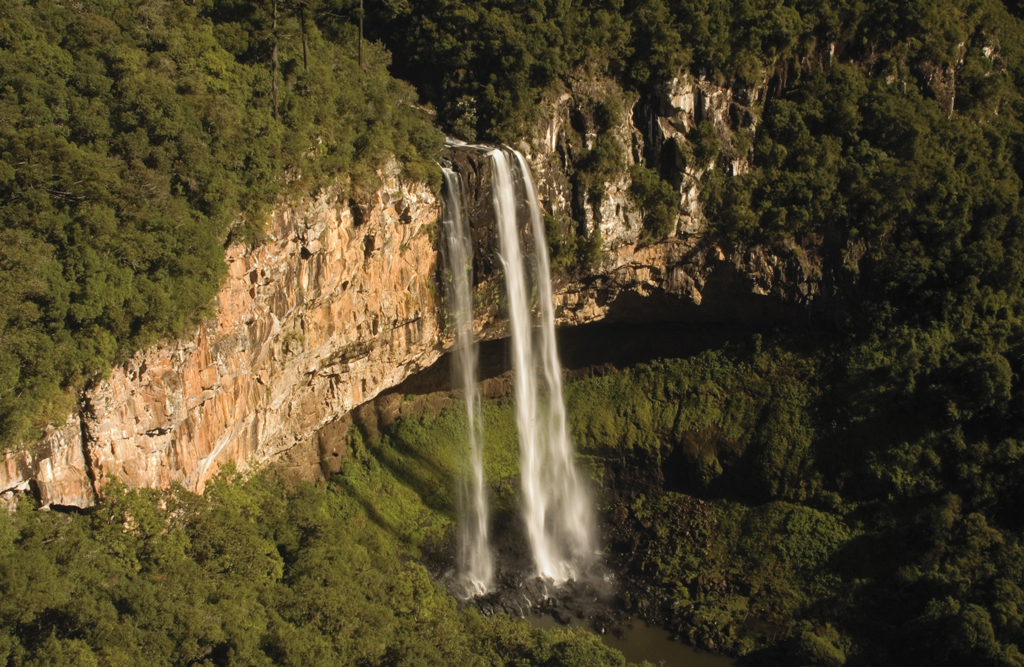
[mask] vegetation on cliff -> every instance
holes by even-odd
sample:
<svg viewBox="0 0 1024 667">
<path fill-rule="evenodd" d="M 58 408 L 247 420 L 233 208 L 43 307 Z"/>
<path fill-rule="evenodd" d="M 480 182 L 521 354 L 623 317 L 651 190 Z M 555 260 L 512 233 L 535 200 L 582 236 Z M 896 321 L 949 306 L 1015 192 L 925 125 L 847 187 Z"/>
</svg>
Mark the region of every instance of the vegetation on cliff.
<svg viewBox="0 0 1024 667">
<path fill-rule="evenodd" d="M 396 155 L 413 176 L 437 180 L 434 158 L 441 139 L 415 95 L 435 108 L 439 127 L 458 136 L 512 142 L 530 134 L 546 103 L 581 80 L 604 82 L 580 98 L 582 116 L 570 122 L 570 176 L 585 198 L 622 170 L 625 150 L 615 132 L 633 101 L 649 99 L 657 85 L 685 70 L 739 90 L 768 89 L 762 108 L 752 102 L 759 130 L 752 141 L 704 119 L 685 143 L 684 169 L 705 169 L 701 192 L 712 227 L 736 242 L 820 233 L 849 248 L 849 262 L 835 264 L 834 284 L 859 283 L 852 296 L 881 318 L 924 302 L 921 319 L 1011 307 L 1020 273 L 1021 26 L 997 0 L 871 3 L 695 2 L 688 0 L 569 0 L 562 2 L 395 1 L 372 4 L 366 28 L 396 53 L 395 70 L 418 90 L 389 77 L 390 56 L 378 43 L 366 42 L 363 69 L 357 64 L 356 5 L 348 0 L 307 2 L 87 3 L 71 8 L 52 2 L 19 0 L 0 9 L 4 122 L 0 143 L 2 342 L 0 349 L 0 445 L 9 447 L 69 412 L 75 400 L 68 392 L 159 335 L 180 335 L 202 317 L 223 274 L 223 244 L 258 238 L 267 206 L 284 193 L 313 193 L 340 174 L 349 175 L 353 190 L 373 186 L 373 168 L 386 153 Z M 631 193 L 644 217 L 646 242 L 672 234 L 679 200 L 676 166 L 649 164 L 631 169 Z M 558 221 L 567 260 L 592 263 L 601 230 Z M 725 157 L 750 157 L 753 168 L 741 177 L 725 176 Z"/>
<path fill-rule="evenodd" d="M 668 0 L 568 0 L 561 2 L 395 0 L 371 8 L 369 28 L 395 51 L 397 73 L 415 82 L 423 98 L 437 108 L 439 125 L 458 136 L 516 143 L 535 134 L 539 119 L 566 90 L 577 99 L 559 151 L 577 194 L 601 193 L 605 181 L 623 173 L 622 156 L 637 147 L 622 146 L 616 131 L 636 103 L 659 105 L 657 89 L 684 72 L 731 89 L 740 106 L 727 110 L 746 118 L 706 118 L 699 108 L 674 161 L 648 154 L 646 168 L 634 168 L 632 196 L 643 213 L 647 242 L 672 234 L 682 171 L 700 180 L 702 202 L 711 228 L 737 243 L 819 233 L 855 252 L 834 278 L 841 285 L 868 250 L 860 278 L 868 301 L 887 301 L 894 290 L 913 304 L 922 297 L 934 302 L 950 290 L 967 290 L 976 277 L 980 286 L 1019 283 L 1017 203 L 1021 190 L 1023 28 L 998 0 L 805 3 Z M 562 224 L 565 244 L 584 243 L 586 231 Z M 732 176 L 732 160 L 746 160 L 752 168 L 739 177 Z"/>
</svg>

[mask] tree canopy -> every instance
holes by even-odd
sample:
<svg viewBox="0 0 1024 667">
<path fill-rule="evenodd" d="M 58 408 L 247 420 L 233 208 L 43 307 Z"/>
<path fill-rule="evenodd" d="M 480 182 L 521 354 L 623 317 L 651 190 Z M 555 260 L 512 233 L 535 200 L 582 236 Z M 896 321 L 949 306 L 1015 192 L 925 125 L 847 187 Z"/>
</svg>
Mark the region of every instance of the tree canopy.
<svg viewBox="0 0 1024 667">
<path fill-rule="evenodd" d="M 431 665 L 444 664 L 625 666 L 622 655 L 605 647 L 588 632 L 542 632 L 502 614 L 484 618 L 473 609 L 458 611 L 454 599 L 430 579 L 424 567 L 405 560 L 394 535 L 380 528 L 356 498 L 333 486 L 319 490 L 303 485 L 291 494 L 265 475 L 246 480 L 227 470 L 200 498 L 179 487 L 170 491 L 130 490 L 116 482 L 108 485 L 101 504 L 87 515 L 36 511 L 27 500 L 12 514 L 0 512 L 0 659 L 13 667 L 41 665 L 278 665 Z M 566 656 L 575 656 L 583 662 L 564 662 Z"/>
</svg>

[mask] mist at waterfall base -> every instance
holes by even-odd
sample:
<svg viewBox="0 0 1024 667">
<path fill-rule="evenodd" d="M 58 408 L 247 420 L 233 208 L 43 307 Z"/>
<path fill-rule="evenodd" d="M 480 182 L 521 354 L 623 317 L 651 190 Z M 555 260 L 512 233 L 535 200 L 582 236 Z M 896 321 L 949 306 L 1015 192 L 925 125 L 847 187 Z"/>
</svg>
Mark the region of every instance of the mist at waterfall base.
<svg viewBox="0 0 1024 667">
<path fill-rule="evenodd" d="M 599 560 L 593 499 L 576 467 L 562 393 L 562 372 L 557 353 L 551 280 L 542 213 L 526 159 L 510 148 L 464 147 L 485 152 L 490 164 L 492 201 L 498 239 L 498 257 L 507 300 L 517 426 L 520 449 L 521 511 L 519 517 L 489 517 L 482 459 L 482 432 L 476 374 L 477 352 L 472 329 L 472 253 L 460 175 L 445 168 L 445 206 L 442 220 L 445 286 L 451 327 L 456 332 L 452 384 L 463 391 L 468 416 L 468 447 L 465 479 L 460 481 L 458 525 L 457 571 L 446 580 L 450 590 L 460 599 L 471 600 L 483 611 L 502 610 L 521 615 L 575 599 L 597 601 L 611 596 L 613 587 Z M 489 536 L 500 546 L 492 551 Z"/>
</svg>

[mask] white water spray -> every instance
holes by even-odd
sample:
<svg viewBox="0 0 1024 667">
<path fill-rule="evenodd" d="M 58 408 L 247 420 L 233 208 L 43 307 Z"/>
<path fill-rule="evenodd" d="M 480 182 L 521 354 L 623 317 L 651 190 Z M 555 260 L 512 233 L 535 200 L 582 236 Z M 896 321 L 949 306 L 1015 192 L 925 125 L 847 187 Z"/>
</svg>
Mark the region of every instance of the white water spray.
<svg viewBox="0 0 1024 667">
<path fill-rule="evenodd" d="M 591 501 L 575 467 L 562 394 L 561 370 L 557 352 L 554 329 L 554 313 L 547 247 L 542 216 L 530 170 L 522 156 L 511 149 L 497 149 L 490 153 L 494 206 L 499 232 L 500 258 L 505 274 L 513 355 L 517 420 L 520 442 L 524 517 L 537 575 L 561 584 L 578 576 L 594 556 L 594 523 Z M 531 286 L 527 279 L 517 215 L 517 204 L 525 200 L 536 259 L 536 287 L 540 316 L 539 354 L 535 356 L 532 332 Z M 540 365 L 548 398 L 545 406 L 541 403 L 537 369 Z"/>
<path fill-rule="evenodd" d="M 484 480 L 482 449 L 482 422 L 480 416 L 480 399 L 476 382 L 478 353 L 473 337 L 472 294 L 472 248 L 467 224 L 462 215 L 463 194 L 459 174 L 444 168 L 445 193 L 445 206 L 442 224 L 446 241 L 447 267 L 450 272 L 450 308 L 455 314 L 455 356 L 458 378 L 463 389 L 468 420 L 468 431 L 470 472 L 469 480 L 464 480 L 459 505 L 459 579 L 463 597 L 467 598 L 487 593 L 493 585 L 494 568 L 488 535 L 488 506 Z"/>
</svg>

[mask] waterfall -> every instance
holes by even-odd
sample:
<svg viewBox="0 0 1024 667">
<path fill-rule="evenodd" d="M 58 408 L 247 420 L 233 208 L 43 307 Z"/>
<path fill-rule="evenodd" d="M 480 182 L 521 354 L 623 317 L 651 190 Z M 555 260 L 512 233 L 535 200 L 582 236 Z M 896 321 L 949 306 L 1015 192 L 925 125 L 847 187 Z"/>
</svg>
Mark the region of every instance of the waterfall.
<svg viewBox="0 0 1024 667">
<path fill-rule="evenodd" d="M 455 316 L 455 362 L 458 384 L 463 388 L 468 419 L 469 467 L 469 479 L 463 481 L 459 502 L 459 587 L 464 598 L 485 594 L 492 587 L 494 566 L 488 538 L 488 512 L 482 453 L 482 424 L 480 412 L 480 399 L 476 381 L 477 373 L 477 348 L 473 337 L 472 290 L 472 248 L 467 224 L 462 214 L 463 194 L 459 174 L 444 168 L 445 204 L 442 222 L 445 244 L 447 268 L 450 273 L 449 294 L 449 309 Z"/>
<path fill-rule="evenodd" d="M 591 501 L 575 467 L 562 393 L 561 371 L 554 334 L 554 313 L 547 247 L 543 219 L 529 167 L 521 155 L 510 149 L 496 149 L 491 152 L 493 202 L 499 231 L 500 259 L 505 275 L 513 357 L 517 424 L 520 439 L 523 515 L 537 575 L 552 580 L 557 584 L 576 578 L 594 555 L 594 521 Z M 533 238 L 536 269 L 532 286 L 527 278 L 516 205 L 525 202 Z M 531 302 L 531 289 L 536 290 L 540 316 L 540 334 L 535 351 Z M 547 401 L 542 401 L 538 375 L 543 375 L 543 388 L 547 394 Z"/>
</svg>

